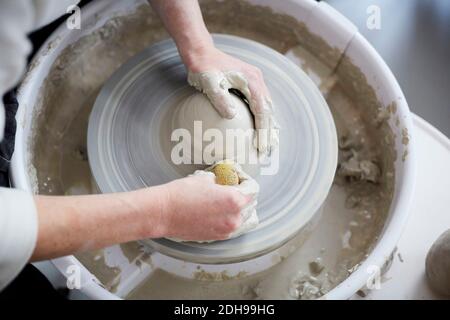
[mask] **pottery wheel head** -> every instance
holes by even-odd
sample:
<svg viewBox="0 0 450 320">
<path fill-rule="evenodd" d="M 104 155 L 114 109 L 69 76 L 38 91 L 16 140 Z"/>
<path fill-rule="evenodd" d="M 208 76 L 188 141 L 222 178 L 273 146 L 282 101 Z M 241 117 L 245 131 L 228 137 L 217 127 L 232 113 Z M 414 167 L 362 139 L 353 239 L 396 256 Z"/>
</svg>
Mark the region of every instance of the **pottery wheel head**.
<svg viewBox="0 0 450 320">
<path fill-rule="evenodd" d="M 337 163 L 337 138 L 334 123 L 326 102 L 318 89 L 302 70 L 282 55 L 259 43 L 238 37 L 225 35 L 213 35 L 215 44 L 221 50 L 261 69 L 273 100 L 275 116 L 280 126 L 280 144 L 273 152 L 256 166 L 248 169 L 260 185 L 257 210 L 260 222 L 257 228 L 235 239 L 210 243 L 180 243 L 165 239 L 142 240 L 148 245 L 162 253 L 179 259 L 199 263 L 229 263 L 242 261 L 257 257 L 276 249 L 299 233 L 307 229 L 308 223 L 319 210 L 331 187 Z M 88 137 L 88 150 L 90 166 L 97 185 L 103 193 L 123 192 L 161 184 L 183 177 L 206 166 L 196 164 L 175 164 L 171 156 L 171 147 L 179 141 L 171 141 L 173 131 L 178 125 L 176 120 L 184 101 L 197 92 L 187 84 L 187 73 L 172 40 L 166 40 L 153 45 L 128 61 L 107 81 L 97 98 L 89 120 Z"/>
</svg>

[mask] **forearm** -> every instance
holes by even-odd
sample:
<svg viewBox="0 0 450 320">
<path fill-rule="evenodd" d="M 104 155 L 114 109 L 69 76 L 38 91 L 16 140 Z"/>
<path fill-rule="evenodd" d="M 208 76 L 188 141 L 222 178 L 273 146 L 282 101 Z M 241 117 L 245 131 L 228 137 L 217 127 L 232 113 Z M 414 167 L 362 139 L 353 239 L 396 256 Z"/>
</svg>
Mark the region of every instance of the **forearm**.
<svg viewBox="0 0 450 320">
<path fill-rule="evenodd" d="M 149 2 L 159 15 L 163 22 L 167 30 L 176 43 L 178 49 L 183 62 L 189 66 L 191 59 L 195 57 L 197 53 L 209 48 L 213 47 L 213 43 L 212 38 L 207 29 L 204 22 L 199 5 L 197 0 L 149 0 Z"/>
<path fill-rule="evenodd" d="M 38 238 L 36 247 L 32 257 L 33 261 L 53 258 L 84 251 L 102 248 L 113 244 L 126 242 L 146 238 L 155 238 L 164 236 L 165 228 L 162 212 L 164 208 L 165 194 L 164 186 L 160 186 L 128 193 L 64 197 L 55 197 L 39 196 L 35 197 L 39 223 Z"/>
</svg>

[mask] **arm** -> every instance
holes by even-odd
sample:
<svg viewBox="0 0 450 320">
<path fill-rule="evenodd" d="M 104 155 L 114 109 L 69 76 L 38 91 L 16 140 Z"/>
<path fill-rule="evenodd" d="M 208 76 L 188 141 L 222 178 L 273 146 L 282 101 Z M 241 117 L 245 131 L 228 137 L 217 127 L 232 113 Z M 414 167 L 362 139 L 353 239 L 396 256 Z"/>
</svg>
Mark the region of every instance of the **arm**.
<svg viewBox="0 0 450 320">
<path fill-rule="evenodd" d="M 71 197 L 56 197 L 34 196 L 19 190 L 0 188 L 0 291 L 4 288 L 20 271 L 30 258 L 34 261 L 52 258 L 80 251 L 100 248 L 109 245 L 138 239 L 160 237 L 174 237 L 187 240 L 203 240 L 226 239 L 241 223 L 240 210 L 252 200 L 234 189 L 216 185 L 213 176 L 184 178 L 162 186 L 154 187 L 128 193 Z M 40 15 L 34 14 L 29 1 L 25 0 L 0 2 L 0 26 L 6 25 L 10 28 L 0 28 L 0 43 L 2 47 L 2 54 L 0 58 L 0 94 L 14 86 L 22 74 L 30 47 L 25 35 L 33 26 L 29 20 L 42 22 Z M 0 104 L 0 140 L 3 133 L 3 109 Z M 12 31 L 15 25 L 19 28 L 18 34 L 5 34 L 2 30 Z M 47 4 L 49 8 L 56 3 L 48 1 L 40 4 Z M 22 19 L 16 19 L 19 13 Z M 10 45 L 3 47 L 4 42 Z M 38 10 L 42 15 L 44 10 Z M 20 41 L 17 46 L 14 41 Z"/>
<path fill-rule="evenodd" d="M 179 51 L 181 57 L 186 66 L 194 65 L 197 55 L 214 47 L 213 40 L 204 23 L 200 8 L 197 0 L 173 0 L 169 1 L 159 0 L 150 0 L 149 2 L 157 12 L 164 24 L 167 30 L 175 42 Z"/>
<path fill-rule="evenodd" d="M 143 197 L 139 191 L 129 193 L 62 197 L 36 196 L 35 201 L 38 214 L 39 228 L 37 244 L 32 257 L 34 261 L 58 257 L 78 252 L 102 248 L 115 243 L 121 243 L 148 237 L 160 237 L 164 235 L 161 224 L 162 201 L 164 196 L 162 187 L 155 187 L 149 189 Z M 142 216 L 144 212 L 145 207 L 145 219 Z M 146 219 L 152 223 L 145 223 Z"/>
<path fill-rule="evenodd" d="M 5 114 L 2 99 L 3 94 L 17 85 L 26 68 L 26 59 L 31 50 L 31 45 L 27 37 L 27 33 L 49 22 L 53 19 L 64 14 L 68 5 L 79 1 L 65 0 L 51 1 L 29 0 L 17 0 L 13 1 L 0 1 L 0 124 L 0 142 L 3 138 L 4 134 Z M 28 193 L 18 190 L 0 188 L 0 291 L 20 272 L 29 259 L 35 246 L 37 234 L 37 217 L 33 197 Z M 9 159 L 9 155 L 0 154 L 4 158 Z M 0 165 L 0 170 L 5 167 Z M 8 160 L 3 159 L 5 164 Z"/>
<path fill-rule="evenodd" d="M 272 103 L 269 91 L 264 81 L 262 72 L 258 68 L 226 54 L 216 48 L 202 18 L 200 8 L 197 0 L 148 0 L 160 16 L 166 28 L 175 41 L 182 60 L 188 70 L 188 81 L 193 86 L 206 94 L 217 111 L 225 118 L 234 118 L 235 110 L 229 89 L 237 89 L 245 95 L 255 119 L 255 127 L 258 131 L 255 142 L 260 152 L 267 152 L 278 144 L 278 126 L 273 115 Z"/>
<path fill-rule="evenodd" d="M 232 188 L 216 185 L 214 175 L 195 176 L 173 181 L 168 184 L 126 193 L 65 197 L 36 196 L 35 200 L 38 214 L 39 228 L 37 244 L 32 257 L 34 261 L 58 257 L 82 251 L 97 249 L 113 244 L 148 238 L 170 237 L 186 240 L 205 240 L 226 239 L 241 223 L 241 209 L 253 200 Z"/>
</svg>

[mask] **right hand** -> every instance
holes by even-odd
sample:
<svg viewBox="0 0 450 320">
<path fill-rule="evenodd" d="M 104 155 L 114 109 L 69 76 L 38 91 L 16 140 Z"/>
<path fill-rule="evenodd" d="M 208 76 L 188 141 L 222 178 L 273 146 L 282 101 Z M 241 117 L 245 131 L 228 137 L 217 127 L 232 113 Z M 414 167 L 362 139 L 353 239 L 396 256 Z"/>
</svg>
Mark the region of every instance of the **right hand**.
<svg viewBox="0 0 450 320">
<path fill-rule="evenodd" d="M 242 224 L 241 210 L 253 200 L 251 196 L 247 196 L 232 187 L 219 185 L 215 183 L 215 177 L 213 173 L 196 175 L 173 181 L 165 185 L 167 193 L 166 205 L 163 211 L 163 217 L 165 228 L 165 233 L 164 237 L 171 238 L 175 238 L 188 241 L 198 241 L 221 240 L 226 239 Z"/>
<path fill-rule="evenodd" d="M 223 52 L 212 46 L 209 46 L 190 54 L 191 58 L 184 60 L 188 71 L 188 82 L 198 90 L 206 94 L 214 107 L 222 117 L 229 119 L 235 118 L 236 110 L 229 89 L 237 89 L 245 96 L 249 104 L 250 110 L 254 116 L 256 133 L 254 143 L 261 154 L 268 153 L 279 144 L 279 127 L 274 116 L 272 102 L 269 91 L 264 80 L 262 71 L 256 67 Z"/>
</svg>

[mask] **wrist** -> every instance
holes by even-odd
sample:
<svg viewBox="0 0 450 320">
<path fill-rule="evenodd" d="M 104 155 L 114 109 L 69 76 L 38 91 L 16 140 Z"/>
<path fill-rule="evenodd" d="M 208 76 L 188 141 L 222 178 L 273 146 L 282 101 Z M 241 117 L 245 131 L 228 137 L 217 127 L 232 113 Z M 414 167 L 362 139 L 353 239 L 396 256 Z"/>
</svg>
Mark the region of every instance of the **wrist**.
<svg viewBox="0 0 450 320">
<path fill-rule="evenodd" d="M 191 44 L 187 45 L 179 46 L 179 52 L 182 60 L 188 70 L 194 70 L 197 62 L 198 64 L 199 57 L 208 55 L 208 54 L 216 49 L 213 42 L 211 37 L 208 35 L 209 39 L 206 39 L 202 41 L 195 42 Z"/>
<path fill-rule="evenodd" d="M 134 203 L 139 203 L 138 208 L 139 207 L 136 219 L 140 222 L 141 227 L 137 236 L 137 239 L 153 238 L 160 238 L 166 236 L 169 224 L 167 212 L 168 212 L 168 191 L 166 185 L 161 185 L 139 190 L 132 192 L 131 199 Z"/>
</svg>

